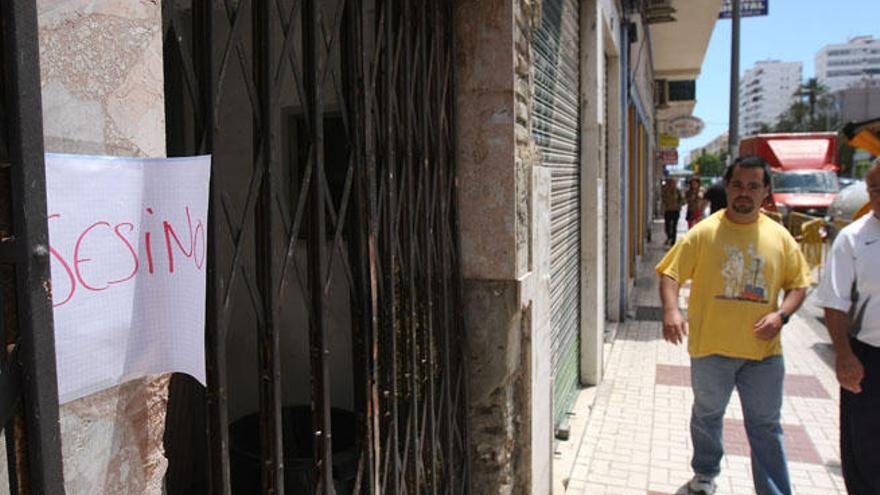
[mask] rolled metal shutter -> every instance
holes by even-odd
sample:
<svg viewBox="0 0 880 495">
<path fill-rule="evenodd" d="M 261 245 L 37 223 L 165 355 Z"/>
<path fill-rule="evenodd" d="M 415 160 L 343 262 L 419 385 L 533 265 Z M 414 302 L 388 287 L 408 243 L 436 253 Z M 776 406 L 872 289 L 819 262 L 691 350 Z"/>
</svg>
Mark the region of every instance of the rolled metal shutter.
<svg viewBox="0 0 880 495">
<path fill-rule="evenodd" d="M 554 377 L 554 417 L 557 425 L 571 405 L 578 383 L 580 307 L 580 217 L 579 122 L 579 14 L 577 0 L 545 0 L 542 4 L 542 20 L 533 40 L 535 100 L 532 128 L 532 135 L 542 155 L 543 165 L 551 170 L 552 183 L 551 196 L 551 275 L 550 280 L 551 300 L 552 362 Z"/>
</svg>

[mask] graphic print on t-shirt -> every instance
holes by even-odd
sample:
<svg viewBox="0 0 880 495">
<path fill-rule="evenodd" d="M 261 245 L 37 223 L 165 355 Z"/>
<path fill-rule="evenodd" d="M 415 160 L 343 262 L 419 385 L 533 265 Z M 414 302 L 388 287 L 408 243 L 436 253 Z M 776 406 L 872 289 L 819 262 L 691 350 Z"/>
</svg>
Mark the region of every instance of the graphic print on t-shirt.
<svg viewBox="0 0 880 495">
<path fill-rule="evenodd" d="M 726 258 L 721 271 L 724 282 L 724 294 L 716 295 L 716 299 L 737 300 L 767 304 L 767 285 L 763 273 L 765 262 L 764 258 L 758 255 L 751 242 L 745 252 L 733 245 L 724 245 Z"/>
</svg>

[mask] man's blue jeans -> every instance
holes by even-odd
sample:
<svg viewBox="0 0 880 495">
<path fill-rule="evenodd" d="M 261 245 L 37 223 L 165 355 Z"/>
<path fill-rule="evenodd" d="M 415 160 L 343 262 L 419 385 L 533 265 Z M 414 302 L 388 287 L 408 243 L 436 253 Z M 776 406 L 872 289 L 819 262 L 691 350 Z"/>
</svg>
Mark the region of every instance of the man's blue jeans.
<svg viewBox="0 0 880 495">
<path fill-rule="evenodd" d="M 711 355 L 704 357 L 691 359 L 691 376 L 694 399 L 691 421 L 691 433 L 694 449 L 691 465 L 695 473 L 713 477 L 719 474 L 723 448 L 722 439 L 723 417 L 733 389 L 737 389 L 742 406 L 746 430 L 751 450 L 751 461 L 755 490 L 760 495 L 792 494 L 783 441 L 783 433 L 780 423 L 780 414 L 785 370 L 782 356 L 772 356 L 760 361 Z"/>
</svg>

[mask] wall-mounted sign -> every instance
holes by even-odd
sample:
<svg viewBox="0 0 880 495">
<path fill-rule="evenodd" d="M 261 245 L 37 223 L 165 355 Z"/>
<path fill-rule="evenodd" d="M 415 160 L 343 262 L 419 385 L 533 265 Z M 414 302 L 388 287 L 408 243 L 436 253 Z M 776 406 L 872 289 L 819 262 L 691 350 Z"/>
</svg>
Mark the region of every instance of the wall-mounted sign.
<svg viewBox="0 0 880 495">
<path fill-rule="evenodd" d="M 210 156 L 167 159 L 144 159 L 46 154 L 46 184 L 59 402 L 67 402 L 138 377 L 153 373 L 185 372 L 205 384 L 204 330 L 206 278 L 208 192 L 210 173 Z"/>
<path fill-rule="evenodd" d="M 679 138 L 675 136 L 665 133 L 661 133 L 659 137 L 659 148 L 677 148 L 679 145 Z"/>
<path fill-rule="evenodd" d="M 704 126 L 704 122 L 700 119 L 693 116 L 686 115 L 684 116 L 677 117 L 667 122 L 665 132 L 671 135 L 681 138 L 687 138 L 695 136 L 703 130 Z"/>
<path fill-rule="evenodd" d="M 768 6 L 769 0 L 740 0 L 740 17 L 764 16 L 768 15 Z M 732 4 L 731 0 L 723 0 L 721 10 L 719 14 L 719 18 L 723 19 L 732 18 Z"/>
<path fill-rule="evenodd" d="M 678 163 L 678 154 L 677 149 L 661 149 L 656 151 L 656 161 L 660 164 L 664 165 L 669 164 L 674 164 Z"/>
</svg>

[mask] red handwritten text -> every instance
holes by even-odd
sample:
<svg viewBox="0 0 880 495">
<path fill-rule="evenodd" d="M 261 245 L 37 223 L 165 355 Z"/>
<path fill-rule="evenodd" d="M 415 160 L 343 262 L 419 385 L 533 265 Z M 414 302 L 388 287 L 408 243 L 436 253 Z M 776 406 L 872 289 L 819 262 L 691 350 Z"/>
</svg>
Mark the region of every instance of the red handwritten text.
<svg viewBox="0 0 880 495">
<path fill-rule="evenodd" d="M 182 262 L 190 263 L 200 272 L 205 262 L 206 248 L 205 227 L 202 219 L 193 219 L 188 205 L 184 210 L 186 222 L 184 235 L 179 235 L 182 225 L 176 227 L 167 218 L 157 223 L 153 218 L 154 212 L 152 208 L 145 208 L 145 214 L 139 229 L 137 224 L 127 221 L 114 222 L 104 219 L 98 219 L 80 229 L 72 242 L 72 246 L 62 246 L 50 245 L 50 255 L 55 266 L 53 284 L 56 292 L 53 298 L 53 307 L 59 307 L 70 302 L 78 290 L 97 292 L 135 281 L 139 275 L 156 276 L 166 276 L 173 275 Z M 160 226 L 165 239 L 165 252 L 167 263 L 165 267 L 157 267 L 154 262 L 151 226 Z M 52 222 L 64 222 L 65 218 L 59 212 L 48 216 L 51 231 Z M 146 257 L 146 274 L 141 273 L 141 260 Z"/>
</svg>

